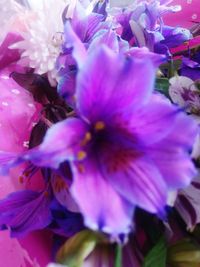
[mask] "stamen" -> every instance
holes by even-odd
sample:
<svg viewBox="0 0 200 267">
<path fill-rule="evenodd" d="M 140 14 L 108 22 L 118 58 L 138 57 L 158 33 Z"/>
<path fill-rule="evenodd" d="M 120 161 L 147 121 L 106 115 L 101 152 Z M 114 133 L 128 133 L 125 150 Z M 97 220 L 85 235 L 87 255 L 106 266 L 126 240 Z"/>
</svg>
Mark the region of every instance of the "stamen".
<svg viewBox="0 0 200 267">
<path fill-rule="evenodd" d="M 92 137 L 90 132 L 87 132 L 85 136 L 85 139 L 87 142 L 91 140 Z"/>
<path fill-rule="evenodd" d="M 23 184 L 24 182 L 24 177 L 23 176 L 19 176 L 19 178 L 18 179 L 20 184 Z"/>
<path fill-rule="evenodd" d="M 77 166 L 78 170 L 80 173 L 84 173 L 85 172 L 85 168 L 83 164 L 78 164 Z"/>
<path fill-rule="evenodd" d="M 45 197 L 49 197 L 49 193 L 46 191 L 45 190 L 44 195 Z"/>
<path fill-rule="evenodd" d="M 68 188 L 67 184 L 66 183 L 60 176 L 56 175 L 55 180 L 54 188 L 57 193 L 58 193 L 62 190 L 67 190 Z"/>
<path fill-rule="evenodd" d="M 19 183 L 21 183 L 21 184 L 25 182 L 23 181 L 30 181 L 31 177 L 37 172 L 39 168 L 31 164 L 26 167 L 26 168 L 21 174 L 18 179 Z"/>
<path fill-rule="evenodd" d="M 94 127 L 96 131 L 100 131 L 104 129 L 105 129 L 105 123 L 103 121 L 99 121 L 97 122 L 96 122 Z"/>
<path fill-rule="evenodd" d="M 82 160 L 86 158 L 87 154 L 86 152 L 81 150 L 81 151 L 78 152 L 77 157 L 78 160 Z"/>
<path fill-rule="evenodd" d="M 84 139 L 81 141 L 81 146 L 83 146 L 87 144 L 92 138 L 92 136 L 90 132 L 87 132 L 85 135 Z"/>
</svg>

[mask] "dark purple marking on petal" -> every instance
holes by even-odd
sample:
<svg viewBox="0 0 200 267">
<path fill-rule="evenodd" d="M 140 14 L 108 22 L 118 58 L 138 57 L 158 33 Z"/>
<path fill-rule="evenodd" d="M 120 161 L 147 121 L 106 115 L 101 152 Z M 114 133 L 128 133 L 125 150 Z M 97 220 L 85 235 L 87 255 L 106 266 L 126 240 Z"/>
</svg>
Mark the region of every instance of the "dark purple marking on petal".
<svg viewBox="0 0 200 267">
<path fill-rule="evenodd" d="M 181 194 L 180 193 L 179 198 L 181 204 L 188 213 L 190 216 L 192 225 L 196 225 L 197 217 L 196 213 L 194 208 L 190 202 L 187 198 L 187 197 Z"/>
</svg>

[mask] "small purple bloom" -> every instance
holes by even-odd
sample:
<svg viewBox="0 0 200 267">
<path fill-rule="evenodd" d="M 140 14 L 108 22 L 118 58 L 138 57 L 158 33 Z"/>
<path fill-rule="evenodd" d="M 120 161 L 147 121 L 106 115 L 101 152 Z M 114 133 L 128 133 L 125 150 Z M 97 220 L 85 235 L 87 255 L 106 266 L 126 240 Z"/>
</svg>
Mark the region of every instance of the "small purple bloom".
<svg viewBox="0 0 200 267">
<path fill-rule="evenodd" d="M 71 188 L 71 192 L 83 215 L 86 226 L 96 230 L 100 229 L 115 236 L 121 233 L 128 233 L 132 224 L 132 217 L 136 205 L 152 213 L 162 212 L 167 200 L 168 191 L 183 187 L 189 184 L 196 171 L 188 153 L 191 149 L 196 133 L 196 126 L 191 119 L 170 103 L 157 95 L 152 94 L 156 69 L 159 62 L 157 54 L 153 59 L 153 53 L 149 53 L 145 50 L 135 49 L 129 58 L 115 53 L 107 47 L 102 46 L 91 53 L 87 58 L 83 68 L 78 72 L 76 95 L 78 117 L 65 120 L 54 125 L 48 130 L 43 142 L 38 148 L 27 153 L 25 157 L 38 165 L 58 168 L 60 163 L 69 160 L 73 174 L 73 182 Z"/>
<path fill-rule="evenodd" d="M 31 231 L 42 229 L 44 228 L 51 222 L 52 218 L 50 210 L 50 204 L 51 198 L 48 192 L 36 192 L 29 190 L 25 190 L 9 194 L 7 198 L 0 200 L 0 222 L 1 228 L 6 228 L 10 229 L 12 237 L 16 237 L 23 236 Z"/>
</svg>

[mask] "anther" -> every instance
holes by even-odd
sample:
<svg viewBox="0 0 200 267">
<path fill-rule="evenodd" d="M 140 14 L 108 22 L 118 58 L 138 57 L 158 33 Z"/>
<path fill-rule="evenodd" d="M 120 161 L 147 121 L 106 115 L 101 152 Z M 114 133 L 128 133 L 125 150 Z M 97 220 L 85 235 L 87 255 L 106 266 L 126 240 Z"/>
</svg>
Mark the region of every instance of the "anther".
<svg viewBox="0 0 200 267">
<path fill-rule="evenodd" d="M 78 160 L 82 160 L 86 158 L 87 154 L 86 152 L 81 150 L 81 151 L 78 152 L 77 157 Z"/>
<path fill-rule="evenodd" d="M 99 121 L 97 122 L 96 122 L 94 127 L 96 131 L 100 131 L 104 129 L 105 127 L 105 123 L 103 121 Z"/>
<path fill-rule="evenodd" d="M 92 136 L 90 132 L 87 132 L 85 135 L 84 139 L 81 141 L 81 146 L 83 146 L 87 144 L 92 138 Z"/>
</svg>

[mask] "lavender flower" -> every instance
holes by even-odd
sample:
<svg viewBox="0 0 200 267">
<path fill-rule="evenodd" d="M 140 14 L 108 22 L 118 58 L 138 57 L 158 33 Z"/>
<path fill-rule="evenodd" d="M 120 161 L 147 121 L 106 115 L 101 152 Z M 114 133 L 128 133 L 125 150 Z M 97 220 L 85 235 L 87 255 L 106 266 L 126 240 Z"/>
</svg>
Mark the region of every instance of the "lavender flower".
<svg viewBox="0 0 200 267">
<path fill-rule="evenodd" d="M 69 160 L 73 174 L 73 181 L 71 189 L 72 194 L 82 213 L 87 226 L 95 230 L 99 229 L 114 236 L 120 233 L 126 233 L 130 231 L 134 207 L 138 206 L 152 213 L 162 212 L 167 200 L 168 191 L 188 185 L 196 172 L 188 153 L 192 146 L 196 131 L 196 126 L 192 120 L 174 106 L 157 95 L 152 95 L 155 73 L 158 62 L 158 56 L 154 59 L 152 54 L 143 49 L 132 51 L 132 57 L 126 58 L 113 52 L 109 49 L 103 46 L 89 55 L 84 66 L 78 74 L 76 95 L 77 103 L 77 117 L 65 120 L 56 124 L 49 129 L 42 144 L 36 149 L 27 153 L 24 158 L 29 159 L 37 165 L 58 168 L 60 163 Z"/>
<path fill-rule="evenodd" d="M 134 6 L 133 10 L 126 10 L 120 13 L 116 17 L 117 21 L 121 24 L 123 29 L 122 34 L 122 38 L 124 38 L 132 43 L 133 39 L 135 40 L 137 46 L 141 47 L 144 46 L 148 47 L 151 51 L 155 51 L 157 53 L 169 54 L 169 48 L 178 46 L 181 43 L 190 39 L 191 35 L 189 30 L 178 27 L 171 27 L 165 26 L 162 20 L 162 16 L 166 13 L 171 12 L 176 12 L 180 10 L 180 6 L 168 6 L 169 2 L 165 3 L 167 1 L 159 1 L 153 0 L 148 2 L 144 1 L 139 1 L 138 5 Z"/>
</svg>

